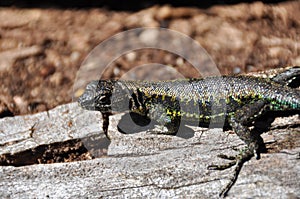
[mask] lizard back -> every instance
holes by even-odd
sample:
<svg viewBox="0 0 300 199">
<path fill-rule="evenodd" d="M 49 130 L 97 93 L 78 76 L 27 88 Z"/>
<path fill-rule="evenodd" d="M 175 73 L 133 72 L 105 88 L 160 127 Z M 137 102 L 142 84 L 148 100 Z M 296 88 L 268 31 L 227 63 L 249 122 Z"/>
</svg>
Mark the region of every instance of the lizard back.
<svg viewBox="0 0 300 199">
<path fill-rule="evenodd" d="M 247 104 L 252 103 L 258 100 L 262 100 L 269 105 L 269 110 L 277 111 L 280 110 L 300 110 L 300 96 L 299 91 L 276 83 L 266 79 L 255 77 L 235 76 L 227 77 L 211 77 L 203 79 L 186 79 L 155 82 L 141 81 L 123 81 L 125 80 L 114 81 L 114 86 L 111 104 L 112 104 L 112 110 L 117 112 L 130 111 L 146 116 L 148 113 L 150 106 L 154 104 L 159 105 L 155 108 L 162 108 L 170 116 L 174 117 L 179 116 L 187 120 L 201 120 L 201 122 L 209 122 L 212 118 L 217 117 L 224 118 L 229 114 L 234 112 L 241 107 Z"/>
</svg>

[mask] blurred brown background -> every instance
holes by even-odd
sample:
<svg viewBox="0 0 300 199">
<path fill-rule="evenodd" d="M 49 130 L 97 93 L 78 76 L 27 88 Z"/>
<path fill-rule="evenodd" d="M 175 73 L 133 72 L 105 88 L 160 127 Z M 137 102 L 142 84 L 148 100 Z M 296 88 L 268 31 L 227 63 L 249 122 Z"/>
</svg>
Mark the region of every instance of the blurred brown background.
<svg viewBox="0 0 300 199">
<path fill-rule="evenodd" d="M 120 32 L 134 28 L 145 27 L 161 27 L 175 30 L 184 33 L 199 42 L 207 51 L 217 65 L 222 74 L 235 74 L 293 65 L 300 65 L 300 1 L 265 1 L 261 2 L 247 1 L 166 1 L 162 3 L 158 1 L 63 1 L 19 1 L 5 0 L 0 2 L 0 56 L 0 117 L 33 113 L 50 109 L 58 105 L 72 101 L 72 89 L 79 67 L 90 51 L 101 42 Z M 123 56 L 113 62 L 105 74 L 105 78 L 119 78 L 132 67 L 153 62 L 169 65 L 181 72 L 185 71 L 185 77 L 193 77 L 194 73 L 188 69 L 189 65 L 185 60 L 178 62 L 178 56 L 159 50 L 142 50 L 135 52 L 135 56 Z"/>
</svg>

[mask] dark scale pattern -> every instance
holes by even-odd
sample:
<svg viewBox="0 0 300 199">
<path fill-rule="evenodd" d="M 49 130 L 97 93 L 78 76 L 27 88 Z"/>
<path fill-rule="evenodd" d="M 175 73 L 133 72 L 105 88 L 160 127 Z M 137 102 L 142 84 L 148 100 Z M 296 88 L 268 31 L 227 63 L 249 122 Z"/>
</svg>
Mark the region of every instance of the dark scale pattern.
<svg viewBox="0 0 300 199">
<path fill-rule="evenodd" d="M 300 96 L 298 91 L 265 79 L 250 77 L 239 76 L 235 77 L 215 77 L 203 79 L 181 80 L 157 82 L 118 81 L 118 84 L 122 85 L 122 88 L 140 97 L 138 103 L 135 100 L 135 104 L 154 103 L 163 104 L 173 109 L 172 103 L 179 102 L 182 111 L 181 115 L 187 114 L 196 118 L 195 119 L 199 118 L 199 115 L 212 116 L 211 111 L 212 107 L 217 109 L 225 105 L 229 113 L 234 112 L 240 107 L 258 100 L 262 100 L 267 104 L 273 105 L 269 108 L 272 109 L 285 111 L 288 110 L 299 109 L 300 105 Z"/>
</svg>

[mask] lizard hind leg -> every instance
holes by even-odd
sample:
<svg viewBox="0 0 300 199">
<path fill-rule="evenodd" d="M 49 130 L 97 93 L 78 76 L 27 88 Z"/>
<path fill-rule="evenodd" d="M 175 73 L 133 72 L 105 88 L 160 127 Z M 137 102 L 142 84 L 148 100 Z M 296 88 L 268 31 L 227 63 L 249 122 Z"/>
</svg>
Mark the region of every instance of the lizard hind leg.
<svg viewBox="0 0 300 199">
<path fill-rule="evenodd" d="M 239 138 L 245 142 L 248 148 L 256 157 L 259 160 L 260 156 L 261 149 L 264 149 L 264 143 L 259 133 L 251 132 L 248 127 L 247 124 L 255 120 L 260 114 L 264 112 L 265 105 L 266 105 L 264 101 L 263 100 L 259 100 L 252 103 L 244 105 L 243 107 L 237 110 L 229 117 L 229 121 L 228 121 L 233 130 L 239 137 Z"/>
<path fill-rule="evenodd" d="M 212 165 L 208 166 L 208 169 L 213 170 L 223 170 L 235 166 L 234 174 L 231 178 L 229 182 L 221 192 L 219 196 L 225 197 L 238 178 L 239 173 L 244 163 L 249 160 L 255 155 L 257 159 L 260 159 L 259 154 L 261 149 L 264 144 L 262 139 L 259 134 L 253 133 L 251 132 L 246 124 L 252 121 L 256 118 L 255 116 L 262 112 L 265 106 L 265 102 L 261 100 L 245 105 L 240 109 L 239 109 L 230 116 L 228 121 L 234 132 L 238 135 L 240 139 L 244 141 L 247 145 L 246 149 L 241 150 L 239 154 L 235 158 L 231 157 L 228 157 L 224 155 L 219 156 L 219 157 L 231 160 L 233 161 L 223 165 Z"/>
</svg>

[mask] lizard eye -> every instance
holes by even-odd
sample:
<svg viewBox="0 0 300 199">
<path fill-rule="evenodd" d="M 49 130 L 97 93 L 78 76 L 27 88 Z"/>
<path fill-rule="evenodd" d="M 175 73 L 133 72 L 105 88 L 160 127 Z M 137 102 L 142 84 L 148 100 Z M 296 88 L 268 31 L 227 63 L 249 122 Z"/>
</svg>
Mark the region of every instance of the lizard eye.
<svg viewBox="0 0 300 199">
<path fill-rule="evenodd" d="M 102 101 L 107 97 L 105 96 L 100 96 L 99 99 L 101 101 Z"/>
<path fill-rule="evenodd" d="M 110 104 L 110 96 L 104 95 L 98 95 L 95 97 L 95 101 L 100 104 Z"/>
<path fill-rule="evenodd" d="M 101 102 L 105 102 L 108 101 L 109 98 L 106 96 L 100 96 L 99 99 Z"/>
</svg>

